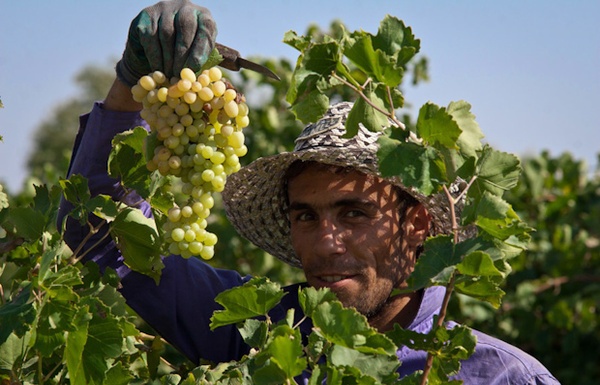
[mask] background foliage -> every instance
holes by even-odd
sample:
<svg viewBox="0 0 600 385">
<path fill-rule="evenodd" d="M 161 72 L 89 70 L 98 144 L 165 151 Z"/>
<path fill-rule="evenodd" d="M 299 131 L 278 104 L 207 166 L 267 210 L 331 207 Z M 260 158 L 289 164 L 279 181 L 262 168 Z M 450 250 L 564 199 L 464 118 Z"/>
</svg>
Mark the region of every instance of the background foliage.
<svg viewBox="0 0 600 385">
<path fill-rule="evenodd" d="M 123 368 L 133 368 L 138 377 L 150 382 L 171 371 L 183 373 L 190 364 L 157 337 L 128 309 L 115 289 L 117 280 L 109 274 L 101 278 L 90 264 L 85 266 L 83 275 L 72 265 L 71 252 L 63 246 L 54 224 L 59 195 L 59 177 L 66 174 L 70 150 L 78 124 L 76 117 L 105 95 L 114 75 L 112 69 L 91 67 L 83 70 L 78 78 L 83 94 L 58 107 L 53 117 L 40 126 L 29 163 L 30 179 L 21 193 L 8 195 L 0 190 L 0 379 L 5 383 L 59 383 L 65 380 L 65 364 L 70 370 L 79 365 L 96 367 L 101 357 L 111 357 L 117 363 L 104 378 L 104 383 L 128 383 L 132 381 Z M 508 200 L 523 219 L 536 230 L 529 250 L 511 261 L 513 271 L 503 289 L 507 292 L 500 310 L 459 296 L 453 303 L 452 313 L 457 320 L 499 337 L 524 349 L 539 359 L 564 383 L 593 384 L 600 375 L 599 326 L 600 278 L 600 177 L 590 174 L 583 164 L 567 154 L 556 157 L 543 153 L 525 160 L 519 185 L 509 194 Z M 251 127 L 247 135 L 249 151 L 243 162 L 290 149 L 302 126 L 290 111 L 285 101 L 295 64 L 282 59 L 252 58 L 274 70 L 283 80 L 278 83 L 247 71 L 230 75 L 233 81 L 251 104 Z M 215 211 L 213 228 L 220 238 L 213 264 L 248 274 L 265 276 L 283 284 L 302 281 L 302 272 L 282 263 L 238 237 L 221 212 Z M 427 79 L 427 58 L 417 57 L 406 68 L 415 84 Z M 85 328 L 90 336 L 102 336 L 103 344 L 84 348 L 77 331 Z M 354 94 L 339 94 L 339 89 L 330 89 L 328 97 L 333 100 L 353 100 Z M 306 34 L 317 38 L 324 34 L 317 27 L 309 27 Z M 335 36 L 341 26 L 334 22 L 328 34 Z M 408 113 L 401 118 L 410 128 L 412 119 Z M 23 325 L 13 333 L 7 325 Z M 116 329 L 126 331 L 121 335 L 113 334 Z M 73 331 L 65 339 L 64 330 Z M 29 327 L 36 332 L 27 335 Z M 161 383 L 170 383 L 164 376 Z"/>
</svg>

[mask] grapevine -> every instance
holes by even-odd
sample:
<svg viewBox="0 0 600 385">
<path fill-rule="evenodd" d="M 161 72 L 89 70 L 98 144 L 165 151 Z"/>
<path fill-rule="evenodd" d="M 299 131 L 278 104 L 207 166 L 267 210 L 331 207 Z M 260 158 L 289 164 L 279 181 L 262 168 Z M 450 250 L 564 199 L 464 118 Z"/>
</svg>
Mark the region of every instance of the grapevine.
<svg viewBox="0 0 600 385">
<path fill-rule="evenodd" d="M 131 89 L 134 100 L 143 104 L 141 116 L 150 126 L 152 139 L 147 164 L 148 170 L 172 177 L 181 182 L 181 193 L 175 199 L 174 206 L 167 211 L 167 218 L 162 227 L 169 252 L 188 258 L 195 255 L 208 260 L 214 255 L 214 246 L 217 242 L 217 236 L 207 230 L 207 219 L 214 204 L 213 194 L 223 191 L 228 176 L 241 168 L 239 158 L 247 153 L 242 130 L 249 125 L 248 107 L 243 96 L 223 77 L 220 69 L 213 67 L 198 74 L 188 68 L 181 69 L 180 76 L 169 79 L 159 70 L 142 77 Z"/>
</svg>

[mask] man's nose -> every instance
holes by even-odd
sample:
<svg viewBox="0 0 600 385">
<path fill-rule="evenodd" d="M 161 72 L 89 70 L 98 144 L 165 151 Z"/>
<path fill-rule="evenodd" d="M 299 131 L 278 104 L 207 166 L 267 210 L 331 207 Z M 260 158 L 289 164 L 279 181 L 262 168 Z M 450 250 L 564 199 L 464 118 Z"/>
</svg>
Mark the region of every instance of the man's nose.
<svg viewBox="0 0 600 385">
<path fill-rule="evenodd" d="M 321 256 L 325 257 L 338 254 L 343 254 L 346 252 L 346 248 L 344 240 L 345 238 L 345 231 L 342 226 L 336 223 L 335 220 L 329 218 L 325 218 L 320 220 L 318 228 L 318 232 L 315 245 L 314 245 L 316 253 Z"/>
</svg>

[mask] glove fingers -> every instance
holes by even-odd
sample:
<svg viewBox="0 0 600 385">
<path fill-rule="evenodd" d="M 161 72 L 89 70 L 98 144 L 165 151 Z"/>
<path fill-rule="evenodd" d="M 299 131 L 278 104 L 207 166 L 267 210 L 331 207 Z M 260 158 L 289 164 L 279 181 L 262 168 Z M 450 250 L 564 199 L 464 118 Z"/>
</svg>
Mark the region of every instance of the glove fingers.
<svg viewBox="0 0 600 385">
<path fill-rule="evenodd" d="M 156 58 L 158 66 L 164 74 L 169 78 L 175 74 L 173 70 L 173 61 L 177 54 L 175 52 L 176 42 L 176 29 L 174 24 L 174 20 L 176 15 L 175 11 L 171 12 L 163 12 L 158 21 L 158 33 L 154 36 L 158 40 L 155 46 L 159 47 L 157 54 L 161 54 Z"/>
<path fill-rule="evenodd" d="M 209 11 L 205 8 L 197 7 L 201 8 L 197 14 L 197 27 L 191 43 L 187 57 L 181 67 L 186 67 L 191 68 L 195 71 L 199 71 L 207 60 L 214 48 L 217 32 L 217 27 Z"/>
<path fill-rule="evenodd" d="M 188 0 L 172 0 L 159 2 L 142 10 L 131 23 L 126 47 L 122 59 L 117 66 L 117 74 L 121 80 L 130 85 L 135 84 L 140 77 L 156 70 L 161 70 L 168 78 L 179 74 L 180 70 L 186 66 L 197 72 L 207 60 L 214 47 L 217 30 L 216 25 L 208 9 L 193 4 Z"/>
<path fill-rule="evenodd" d="M 175 25 L 176 31 L 173 70 L 176 74 L 185 67 L 198 71 L 206 61 L 214 46 L 214 42 L 216 35 L 216 26 L 208 9 L 186 2 L 180 9 L 175 17 Z"/>
</svg>

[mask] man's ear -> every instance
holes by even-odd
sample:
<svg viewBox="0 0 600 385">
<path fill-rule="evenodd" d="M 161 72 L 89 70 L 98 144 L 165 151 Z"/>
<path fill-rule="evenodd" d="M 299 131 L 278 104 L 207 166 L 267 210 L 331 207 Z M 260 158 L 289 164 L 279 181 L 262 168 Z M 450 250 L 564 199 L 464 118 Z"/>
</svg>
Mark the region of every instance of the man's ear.
<svg viewBox="0 0 600 385">
<path fill-rule="evenodd" d="M 431 217 L 427 209 L 420 203 L 416 205 L 409 207 L 406 212 L 403 227 L 406 240 L 410 246 L 417 247 L 423 243 L 428 235 L 431 227 Z"/>
</svg>

